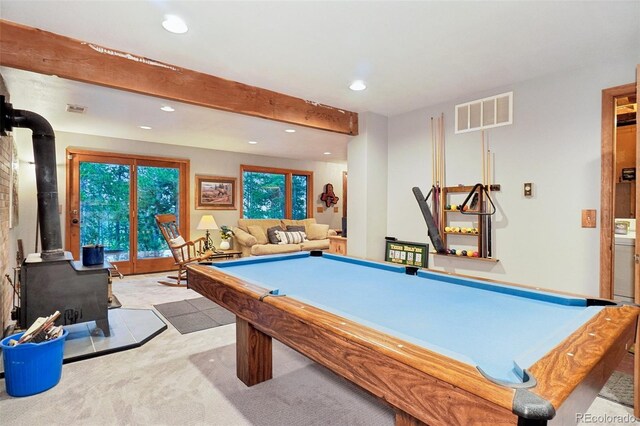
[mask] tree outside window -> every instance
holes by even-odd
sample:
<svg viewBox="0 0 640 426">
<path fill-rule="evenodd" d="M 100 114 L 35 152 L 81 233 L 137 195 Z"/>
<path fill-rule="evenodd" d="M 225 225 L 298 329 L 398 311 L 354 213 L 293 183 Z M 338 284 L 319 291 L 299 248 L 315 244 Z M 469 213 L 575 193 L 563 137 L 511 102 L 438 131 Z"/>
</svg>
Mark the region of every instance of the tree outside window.
<svg viewBox="0 0 640 426">
<path fill-rule="evenodd" d="M 304 219 L 311 216 L 310 208 L 312 193 L 312 172 L 270 168 L 242 165 L 241 169 L 242 183 L 242 217 L 253 219 L 283 218 L 298 219 Z"/>
</svg>

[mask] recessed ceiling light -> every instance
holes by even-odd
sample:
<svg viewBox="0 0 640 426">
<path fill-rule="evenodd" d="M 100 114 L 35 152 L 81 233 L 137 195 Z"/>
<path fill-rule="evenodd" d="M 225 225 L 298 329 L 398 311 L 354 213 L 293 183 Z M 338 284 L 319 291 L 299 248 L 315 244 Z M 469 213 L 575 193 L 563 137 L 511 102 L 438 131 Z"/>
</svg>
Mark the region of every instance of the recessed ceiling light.
<svg viewBox="0 0 640 426">
<path fill-rule="evenodd" d="M 329 151 L 322 153 L 325 155 L 331 155 L 331 152 L 327 152 Z"/>
<path fill-rule="evenodd" d="M 181 34 L 186 33 L 188 30 L 186 23 L 180 18 L 174 15 L 165 15 L 165 19 L 162 23 L 162 26 L 168 31 L 172 33 Z"/>
<path fill-rule="evenodd" d="M 259 143 L 256 141 L 249 141 L 248 143 L 254 145 Z"/>
<path fill-rule="evenodd" d="M 294 129 L 285 129 L 285 132 L 290 133 L 294 133 L 297 131 Z"/>
<path fill-rule="evenodd" d="M 349 88 L 354 91 L 360 91 L 365 90 L 367 86 L 366 85 L 362 80 L 355 80 L 357 81 L 353 81 L 350 85 Z"/>
<path fill-rule="evenodd" d="M 151 130 L 153 128 L 149 126 L 145 126 L 143 125 L 138 127 L 141 129 L 147 130 Z"/>
<path fill-rule="evenodd" d="M 176 110 L 172 107 L 167 105 L 161 107 L 161 110 L 167 112 L 173 112 Z"/>
</svg>

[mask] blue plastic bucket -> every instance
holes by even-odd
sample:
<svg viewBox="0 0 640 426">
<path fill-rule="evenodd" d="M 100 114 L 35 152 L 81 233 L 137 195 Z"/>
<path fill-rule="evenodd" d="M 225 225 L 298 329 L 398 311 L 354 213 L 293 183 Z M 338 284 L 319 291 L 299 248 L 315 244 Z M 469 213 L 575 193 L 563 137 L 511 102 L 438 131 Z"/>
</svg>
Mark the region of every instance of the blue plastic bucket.
<svg viewBox="0 0 640 426">
<path fill-rule="evenodd" d="M 19 397 L 33 395 L 47 390 L 55 386 L 61 378 L 63 358 L 64 343 L 69 331 L 64 330 L 63 335 L 55 339 L 39 343 L 25 343 L 15 346 L 9 346 L 9 339 L 19 340 L 24 333 L 20 333 L 4 338 L 0 343 L 2 350 L 5 375 L 5 384 L 7 393 L 12 396 Z"/>
</svg>

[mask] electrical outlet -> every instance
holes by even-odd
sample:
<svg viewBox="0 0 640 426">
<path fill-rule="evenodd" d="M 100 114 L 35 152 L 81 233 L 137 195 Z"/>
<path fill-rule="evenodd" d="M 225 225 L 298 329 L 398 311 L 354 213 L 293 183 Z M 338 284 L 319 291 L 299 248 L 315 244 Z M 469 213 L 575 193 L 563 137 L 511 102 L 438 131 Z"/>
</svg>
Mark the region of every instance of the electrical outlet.
<svg viewBox="0 0 640 426">
<path fill-rule="evenodd" d="M 532 183 L 524 183 L 524 196 L 527 197 L 531 197 L 532 195 Z"/>
</svg>

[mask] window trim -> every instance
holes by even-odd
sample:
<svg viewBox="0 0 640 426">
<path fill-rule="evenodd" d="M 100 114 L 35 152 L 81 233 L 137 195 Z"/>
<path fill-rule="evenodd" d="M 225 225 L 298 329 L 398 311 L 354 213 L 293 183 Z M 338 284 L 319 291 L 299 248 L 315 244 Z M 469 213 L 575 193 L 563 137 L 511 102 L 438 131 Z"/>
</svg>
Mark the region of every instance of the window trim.
<svg viewBox="0 0 640 426">
<path fill-rule="evenodd" d="M 298 170 L 240 164 L 240 186 L 239 191 L 241 199 L 239 210 L 239 217 L 244 219 L 244 172 L 255 172 L 260 173 L 283 174 L 285 177 L 285 218 L 273 218 L 276 219 L 291 219 L 293 214 L 292 199 L 292 176 L 297 175 L 306 176 L 308 184 L 307 199 L 307 218 L 313 218 L 313 206 L 314 192 L 313 171 Z"/>
</svg>

